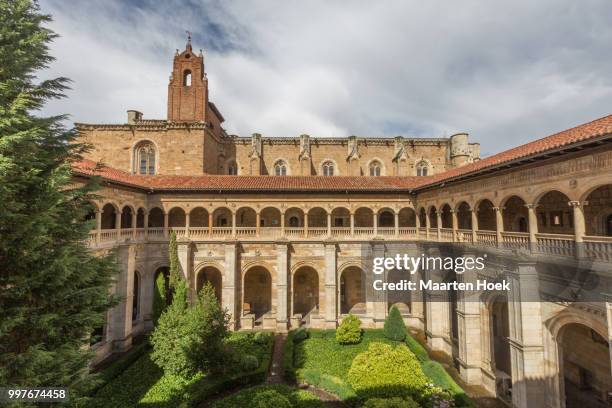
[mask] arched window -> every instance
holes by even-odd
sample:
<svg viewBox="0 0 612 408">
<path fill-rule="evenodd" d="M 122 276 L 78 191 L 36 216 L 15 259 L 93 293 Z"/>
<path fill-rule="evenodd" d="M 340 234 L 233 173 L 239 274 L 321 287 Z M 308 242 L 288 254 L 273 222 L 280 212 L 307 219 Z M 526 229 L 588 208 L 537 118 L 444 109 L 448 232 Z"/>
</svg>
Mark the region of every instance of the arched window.
<svg viewBox="0 0 612 408">
<path fill-rule="evenodd" d="M 376 161 L 371 162 L 369 166 L 369 175 L 372 176 L 381 176 L 381 166 L 380 162 Z"/>
<path fill-rule="evenodd" d="M 416 170 L 417 176 L 427 176 L 428 174 L 428 166 L 427 162 L 424 161 L 420 161 L 416 166 Z"/>
<path fill-rule="evenodd" d="M 237 175 L 238 173 L 237 165 L 236 162 L 233 161 L 229 163 L 227 169 L 227 174 L 230 175 Z"/>
<path fill-rule="evenodd" d="M 334 174 L 334 166 L 333 162 L 329 161 L 325 161 L 322 166 L 323 174 L 325 176 L 333 176 Z"/>
<path fill-rule="evenodd" d="M 281 160 L 280 160 L 275 163 L 274 168 L 274 174 L 277 176 L 283 176 L 287 175 L 287 165 L 285 161 Z"/>
<path fill-rule="evenodd" d="M 155 174 L 156 164 L 156 155 L 155 148 L 153 144 L 149 142 L 145 142 L 137 146 L 135 150 L 136 154 L 136 158 L 135 163 L 137 167 L 135 168 L 135 172 L 139 174 Z"/>
<path fill-rule="evenodd" d="M 186 70 L 183 75 L 183 86 L 185 86 L 190 87 L 192 82 L 192 74 L 190 70 Z"/>
</svg>

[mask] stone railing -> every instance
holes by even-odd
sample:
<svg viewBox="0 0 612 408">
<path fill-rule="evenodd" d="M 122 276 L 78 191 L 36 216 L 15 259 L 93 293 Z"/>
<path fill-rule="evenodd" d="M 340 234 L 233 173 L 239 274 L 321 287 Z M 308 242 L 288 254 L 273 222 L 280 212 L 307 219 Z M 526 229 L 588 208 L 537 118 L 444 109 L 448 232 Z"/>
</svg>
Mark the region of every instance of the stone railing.
<svg viewBox="0 0 612 408">
<path fill-rule="evenodd" d="M 536 242 L 530 242 L 530 234 L 525 232 L 515 232 L 479 230 L 440 228 L 396 227 L 274 227 L 193 227 L 187 228 L 183 227 L 151 228 L 106 229 L 90 231 L 87 242 L 90 247 L 109 246 L 124 242 L 144 242 L 167 241 L 171 231 L 181 238 L 196 241 L 238 239 L 246 241 L 269 240 L 284 238 L 293 241 L 314 241 L 326 239 L 349 240 L 360 240 L 379 239 L 403 241 L 412 240 L 435 242 L 448 242 L 497 248 L 503 250 L 527 250 L 532 253 L 553 256 L 586 258 L 599 262 L 612 262 L 612 237 L 584 236 L 582 243 L 576 243 L 574 235 L 542 233 L 534 234 Z"/>
</svg>

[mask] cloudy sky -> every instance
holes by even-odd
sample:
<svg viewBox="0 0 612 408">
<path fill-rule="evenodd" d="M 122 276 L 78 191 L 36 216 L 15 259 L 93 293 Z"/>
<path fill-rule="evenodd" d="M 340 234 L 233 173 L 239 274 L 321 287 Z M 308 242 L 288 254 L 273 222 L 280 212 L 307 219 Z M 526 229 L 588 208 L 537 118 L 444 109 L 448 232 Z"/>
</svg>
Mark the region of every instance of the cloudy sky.
<svg viewBox="0 0 612 408">
<path fill-rule="evenodd" d="M 259 1 L 41 0 L 41 8 L 55 17 L 50 27 L 62 36 L 51 47 L 57 60 L 46 75 L 68 75 L 74 82 L 68 99 L 51 103 L 44 113 L 70 113 L 76 122 L 125 123 L 127 109 L 140 109 L 146 118 L 166 118 L 166 93 L 174 49 L 185 49 L 185 30 L 193 31 L 193 46 L 204 50 L 211 97 L 226 118 L 224 126 L 229 133 L 246 135 L 256 132 L 269 136 L 296 136 L 304 132 L 314 136 L 382 136 L 437 137 L 464 131 L 481 144 L 484 156 L 612 113 L 612 3 L 608 0 L 421 1 Z"/>
</svg>

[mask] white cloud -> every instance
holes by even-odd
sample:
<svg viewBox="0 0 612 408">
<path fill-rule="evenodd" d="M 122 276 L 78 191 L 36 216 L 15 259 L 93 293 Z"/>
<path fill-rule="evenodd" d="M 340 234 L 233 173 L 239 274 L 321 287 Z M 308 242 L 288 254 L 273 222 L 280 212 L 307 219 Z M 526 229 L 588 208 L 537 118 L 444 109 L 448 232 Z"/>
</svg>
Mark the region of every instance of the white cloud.
<svg viewBox="0 0 612 408">
<path fill-rule="evenodd" d="M 255 132 L 276 136 L 308 134 L 319 136 L 345 136 L 351 134 L 374 136 L 438 136 L 459 131 L 469 132 L 473 141 L 481 142 L 483 153 L 492 153 L 610 113 L 612 94 L 612 54 L 608 51 L 612 35 L 612 5 L 605 0 L 567 1 L 459 2 L 371 2 L 315 1 L 303 2 L 257 1 L 154 2 L 150 0 L 61 3 L 57 0 L 42 1 L 43 10 L 51 13 L 56 21 L 50 26 L 62 36 L 51 48 L 58 60 L 46 75 L 65 75 L 75 80 L 68 99 L 51 103 L 46 112 L 71 113 L 76 122 L 124 122 L 126 109 L 140 109 L 149 118 L 165 118 L 167 83 L 174 48 L 184 47 L 184 29 L 194 30 L 194 48 L 204 47 L 212 99 L 225 115 L 227 132 L 245 135 Z"/>
</svg>

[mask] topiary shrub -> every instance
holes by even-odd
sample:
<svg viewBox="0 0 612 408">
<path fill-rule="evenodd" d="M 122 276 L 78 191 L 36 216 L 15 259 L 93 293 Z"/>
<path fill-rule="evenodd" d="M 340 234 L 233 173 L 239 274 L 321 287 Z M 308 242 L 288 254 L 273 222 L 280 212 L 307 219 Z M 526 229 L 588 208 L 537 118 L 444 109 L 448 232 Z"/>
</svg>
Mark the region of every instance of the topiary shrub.
<svg viewBox="0 0 612 408">
<path fill-rule="evenodd" d="M 264 344 L 267 342 L 269 338 L 272 334 L 268 332 L 256 332 L 253 337 L 253 341 L 258 344 Z"/>
<path fill-rule="evenodd" d="M 357 355 L 351 365 L 348 375 L 348 381 L 361 399 L 399 397 L 412 397 L 421 400 L 421 391 L 425 389 L 428 379 L 423 372 L 417 358 L 405 345 L 401 344 L 394 348 L 390 345 L 378 342 L 371 342 L 367 351 Z"/>
<path fill-rule="evenodd" d="M 187 378 L 199 371 L 216 371 L 222 369 L 225 361 L 224 339 L 228 336 L 229 315 L 218 303 L 212 285 L 208 282 L 200 293 L 200 298 L 191 308 L 181 301 L 174 301 L 166 312 L 162 314 L 156 327 L 151 336 L 151 343 L 153 347 L 151 358 L 165 373 Z M 182 293 L 186 282 L 182 279 L 177 285 L 177 293 Z"/>
<path fill-rule="evenodd" d="M 362 408 L 420 408 L 420 405 L 411 398 L 409 397 L 402 398 L 400 397 L 393 397 L 391 398 L 375 398 L 369 399 L 363 404 Z"/>
<path fill-rule="evenodd" d="M 406 337 L 407 333 L 405 325 L 399 309 L 395 305 L 391 307 L 389 314 L 385 320 L 384 327 L 384 335 L 389 339 L 397 341 L 403 341 Z"/>
<path fill-rule="evenodd" d="M 336 331 L 336 336 L 335 334 L 336 341 L 340 344 L 358 344 L 361 340 L 361 327 L 360 329 L 361 322 L 359 318 L 354 315 L 350 314 L 344 318 Z"/>
<path fill-rule="evenodd" d="M 294 343 L 298 343 L 308 338 L 308 332 L 304 327 L 300 327 L 293 333 L 293 337 L 292 339 Z"/>
<path fill-rule="evenodd" d="M 259 367 L 259 362 L 256 356 L 248 354 L 246 354 L 242 356 L 241 355 L 240 364 L 241 369 L 245 372 L 249 372 L 255 370 Z"/>
<path fill-rule="evenodd" d="M 285 396 L 274 390 L 266 390 L 257 393 L 253 398 L 251 407 L 256 408 L 293 408 L 289 400 Z"/>
</svg>

